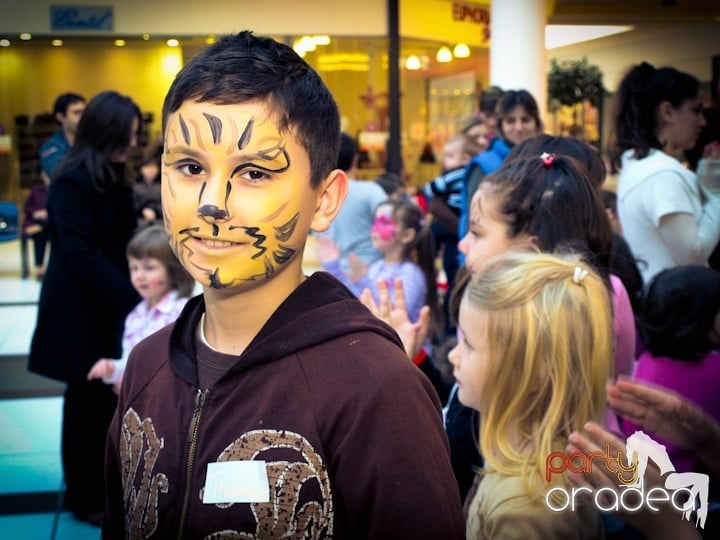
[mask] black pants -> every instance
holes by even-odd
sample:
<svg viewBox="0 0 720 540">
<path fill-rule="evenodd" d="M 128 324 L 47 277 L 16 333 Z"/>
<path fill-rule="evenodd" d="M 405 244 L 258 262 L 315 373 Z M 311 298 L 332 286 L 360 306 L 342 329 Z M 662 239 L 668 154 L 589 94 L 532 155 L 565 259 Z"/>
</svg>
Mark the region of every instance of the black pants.
<svg viewBox="0 0 720 540">
<path fill-rule="evenodd" d="M 46 248 L 49 238 L 48 230 L 45 228 L 29 237 L 33 240 L 34 256 L 34 264 L 36 268 L 44 266 Z"/>
<path fill-rule="evenodd" d="M 117 398 L 109 386 L 97 380 L 80 383 L 68 384 L 66 388 L 63 410 L 62 441 L 62 460 L 66 486 L 65 507 L 79 517 L 103 510 L 105 495 L 104 472 L 104 462 L 106 435 L 117 404 Z"/>
</svg>

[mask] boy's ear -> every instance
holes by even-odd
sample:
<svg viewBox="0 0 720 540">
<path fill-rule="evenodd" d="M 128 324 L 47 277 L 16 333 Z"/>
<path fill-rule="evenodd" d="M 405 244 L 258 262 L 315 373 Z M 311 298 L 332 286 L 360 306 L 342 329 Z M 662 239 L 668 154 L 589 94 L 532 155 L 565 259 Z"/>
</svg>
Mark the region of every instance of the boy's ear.
<svg viewBox="0 0 720 540">
<path fill-rule="evenodd" d="M 320 194 L 317 207 L 311 223 L 311 230 L 315 232 L 322 232 L 326 231 L 339 211 L 348 193 L 348 179 L 346 173 L 339 169 L 335 169 L 328 175 L 319 188 Z"/>
</svg>

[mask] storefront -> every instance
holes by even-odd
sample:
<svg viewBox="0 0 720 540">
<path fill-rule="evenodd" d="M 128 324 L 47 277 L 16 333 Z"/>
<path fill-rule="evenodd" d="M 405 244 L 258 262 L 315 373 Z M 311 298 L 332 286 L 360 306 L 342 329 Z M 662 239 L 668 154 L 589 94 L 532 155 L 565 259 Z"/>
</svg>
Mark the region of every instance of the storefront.
<svg viewBox="0 0 720 540">
<path fill-rule="evenodd" d="M 365 152 L 363 176 L 369 178 L 384 167 L 386 141 L 389 129 L 388 39 L 386 2 L 376 0 L 362 3 L 269 1 L 265 3 L 216 1 L 211 9 L 204 9 L 195 2 L 120 2 L 108 7 L 106 2 L 86 2 L 81 6 L 34 3 L 26 7 L 2 0 L 3 21 L 0 26 L 0 112 L 0 123 L 13 139 L 18 153 L 35 152 L 31 143 L 19 141 L 17 119 L 30 131 L 36 120 L 45 122 L 57 94 L 73 90 L 88 97 L 109 88 L 134 97 L 150 121 L 148 139 L 159 138 L 162 100 L 174 76 L 186 60 L 222 34 L 248 28 L 295 46 L 321 75 L 333 93 L 341 111 L 344 129 L 358 138 Z M 489 4 L 430 0 L 404 0 L 399 3 L 400 19 L 399 75 L 401 154 L 409 181 L 423 181 L 435 168 L 417 178 L 416 167 L 422 147 L 429 141 L 437 152 L 445 138 L 456 130 L 456 123 L 473 112 L 479 91 L 488 82 Z M 42 125 L 36 131 L 36 138 L 43 137 L 52 126 Z"/>
</svg>

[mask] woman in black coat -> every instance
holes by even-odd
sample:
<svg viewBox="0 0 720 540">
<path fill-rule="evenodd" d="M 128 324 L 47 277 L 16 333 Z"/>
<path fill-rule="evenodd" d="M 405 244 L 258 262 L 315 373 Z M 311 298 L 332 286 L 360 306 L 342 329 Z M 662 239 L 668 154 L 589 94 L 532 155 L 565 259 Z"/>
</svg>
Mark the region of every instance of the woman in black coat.
<svg viewBox="0 0 720 540">
<path fill-rule="evenodd" d="M 141 300 L 129 281 L 126 247 L 136 225 L 131 189 L 127 178 L 126 163 L 130 149 L 135 146 L 141 122 L 141 112 L 132 100 L 113 91 L 99 94 L 89 102 L 79 123 L 74 145 L 53 176 L 48 197 L 48 226 L 52 248 L 40 295 L 37 322 L 31 345 L 29 370 L 66 383 L 62 432 L 62 457 L 66 486 L 65 504 L 80 520 L 96 522 L 100 519 L 104 501 L 103 467 L 105 438 L 116 404 L 116 398 L 110 387 L 97 380 L 87 382 L 86 373 L 99 358 L 120 358 L 121 340 L 125 316 Z"/>
</svg>

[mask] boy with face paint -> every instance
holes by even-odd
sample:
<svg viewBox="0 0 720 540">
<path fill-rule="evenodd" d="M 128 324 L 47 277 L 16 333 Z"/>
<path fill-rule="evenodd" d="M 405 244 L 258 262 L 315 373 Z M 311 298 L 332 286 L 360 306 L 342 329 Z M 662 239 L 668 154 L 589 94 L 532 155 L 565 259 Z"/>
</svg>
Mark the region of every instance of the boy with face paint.
<svg viewBox="0 0 720 540">
<path fill-rule="evenodd" d="M 408 361 L 397 335 L 366 310 L 348 290 L 324 271 L 305 277 L 301 258 L 309 231 L 324 232 L 341 206 L 348 185 L 345 174 L 335 168 L 340 136 L 338 107 L 318 75 L 288 46 L 244 32 L 221 40 L 185 65 L 171 86 L 163 109 L 162 201 L 166 227 L 179 260 L 203 287 L 203 294 L 190 300 L 177 322 L 139 344 L 130 356 L 114 421 L 109 431 L 106 459 L 107 494 L 103 538 L 270 538 L 294 536 L 308 538 L 464 538 L 463 515 L 451 470 L 437 396 L 427 379 Z"/>
</svg>

